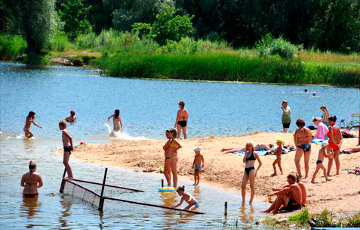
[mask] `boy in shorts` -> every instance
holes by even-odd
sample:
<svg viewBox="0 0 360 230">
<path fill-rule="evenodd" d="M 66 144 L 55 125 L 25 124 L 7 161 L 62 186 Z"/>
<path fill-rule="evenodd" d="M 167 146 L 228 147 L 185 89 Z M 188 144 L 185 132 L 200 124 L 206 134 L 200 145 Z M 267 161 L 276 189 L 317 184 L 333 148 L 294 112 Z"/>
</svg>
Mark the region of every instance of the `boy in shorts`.
<svg viewBox="0 0 360 230">
<path fill-rule="evenodd" d="M 194 168 L 194 185 L 199 185 L 200 177 L 200 171 L 201 173 L 203 166 L 204 168 L 204 158 L 202 154 L 200 153 L 201 149 L 198 147 L 197 146 L 194 150 L 195 154 L 195 158 L 194 159 L 192 168 Z"/>
<path fill-rule="evenodd" d="M 73 177 L 72 170 L 69 164 L 69 160 L 71 153 L 72 149 L 73 151 L 73 146 L 72 137 L 70 136 L 66 127 L 66 122 L 67 121 L 63 120 L 59 122 L 59 129 L 62 130 L 62 137 L 64 152 L 63 159 L 63 163 L 66 169 L 67 174 L 69 179 L 72 179 Z"/>
<path fill-rule="evenodd" d="M 311 183 L 315 183 L 315 179 L 316 175 L 321 168 L 323 171 L 324 176 L 326 181 L 330 181 L 330 179 L 328 179 L 326 172 L 326 168 L 324 167 L 323 162 L 324 158 L 327 157 L 331 158 L 333 154 L 329 153 L 329 149 L 330 150 L 327 142 L 323 141 L 321 144 L 322 146 L 323 147 L 319 150 L 318 159 L 316 163 L 316 169 L 314 173 L 312 178 Z"/>
</svg>

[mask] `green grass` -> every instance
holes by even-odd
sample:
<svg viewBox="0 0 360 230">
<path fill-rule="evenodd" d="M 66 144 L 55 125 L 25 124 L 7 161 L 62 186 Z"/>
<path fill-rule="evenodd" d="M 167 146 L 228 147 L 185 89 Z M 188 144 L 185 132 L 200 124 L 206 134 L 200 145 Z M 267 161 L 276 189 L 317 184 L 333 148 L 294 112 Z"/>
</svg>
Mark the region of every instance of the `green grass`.
<svg viewBox="0 0 360 230">
<path fill-rule="evenodd" d="M 12 35 L 0 34 L 0 60 L 6 60 L 13 61 L 17 59 L 19 57 L 24 54 L 27 44 L 23 37 L 19 35 Z"/>
</svg>

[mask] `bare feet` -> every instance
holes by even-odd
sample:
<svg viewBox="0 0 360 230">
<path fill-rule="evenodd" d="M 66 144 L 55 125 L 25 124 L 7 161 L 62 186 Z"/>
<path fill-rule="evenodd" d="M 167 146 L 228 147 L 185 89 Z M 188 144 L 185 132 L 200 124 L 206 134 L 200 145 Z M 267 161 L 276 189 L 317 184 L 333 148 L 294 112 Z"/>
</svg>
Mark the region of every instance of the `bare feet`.
<svg viewBox="0 0 360 230">
<path fill-rule="evenodd" d="M 311 183 L 316 184 L 316 182 L 315 181 L 311 181 Z"/>
<path fill-rule="evenodd" d="M 326 177 L 326 181 L 331 181 L 331 179 L 327 178 Z"/>
<path fill-rule="evenodd" d="M 275 173 L 271 174 L 271 177 L 278 176 L 276 175 L 278 174 Z"/>
</svg>

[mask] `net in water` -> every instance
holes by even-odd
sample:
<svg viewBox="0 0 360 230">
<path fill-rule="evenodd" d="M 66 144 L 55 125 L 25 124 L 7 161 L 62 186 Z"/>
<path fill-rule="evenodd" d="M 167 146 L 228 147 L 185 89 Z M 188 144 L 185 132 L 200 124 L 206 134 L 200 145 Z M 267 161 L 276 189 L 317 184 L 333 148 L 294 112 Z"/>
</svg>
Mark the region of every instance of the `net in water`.
<svg viewBox="0 0 360 230">
<path fill-rule="evenodd" d="M 65 179 L 65 183 L 63 193 L 66 194 L 70 195 L 77 198 L 81 199 L 82 201 L 90 203 L 92 205 L 99 206 L 100 200 L 100 195 L 99 195 L 95 192 L 79 184 L 72 181 L 66 180 Z"/>
</svg>

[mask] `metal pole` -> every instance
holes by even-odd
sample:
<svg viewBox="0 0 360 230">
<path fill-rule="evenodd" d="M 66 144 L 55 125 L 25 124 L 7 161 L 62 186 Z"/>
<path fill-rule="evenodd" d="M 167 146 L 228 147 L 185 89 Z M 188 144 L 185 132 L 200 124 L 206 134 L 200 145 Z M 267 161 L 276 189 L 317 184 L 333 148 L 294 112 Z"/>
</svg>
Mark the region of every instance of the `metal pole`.
<svg viewBox="0 0 360 230">
<path fill-rule="evenodd" d="M 63 193 L 64 188 L 65 184 L 65 178 L 64 180 L 66 173 L 66 168 L 64 168 L 64 170 L 61 184 L 60 189 L 60 191 L 58 192 Z"/>
<path fill-rule="evenodd" d="M 107 173 L 108 168 L 105 168 L 104 176 L 103 181 L 101 192 L 100 197 L 99 207 L 98 209 L 99 211 L 103 211 L 104 199 L 103 197 L 105 185 L 106 181 Z"/>
<path fill-rule="evenodd" d="M 163 189 L 164 185 L 164 181 L 165 180 L 161 179 L 161 186 Z"/>
<path fill-rule="evenodd" d="M 227 216 L 227 212 L 228 204 L 229 203 L 225 202 L 224 207 L 224 215 Z"/>
</svg>

